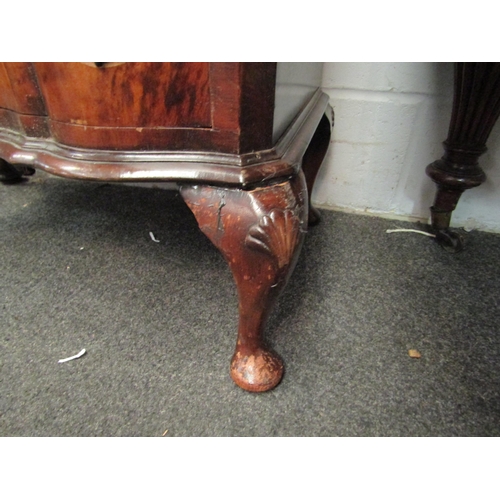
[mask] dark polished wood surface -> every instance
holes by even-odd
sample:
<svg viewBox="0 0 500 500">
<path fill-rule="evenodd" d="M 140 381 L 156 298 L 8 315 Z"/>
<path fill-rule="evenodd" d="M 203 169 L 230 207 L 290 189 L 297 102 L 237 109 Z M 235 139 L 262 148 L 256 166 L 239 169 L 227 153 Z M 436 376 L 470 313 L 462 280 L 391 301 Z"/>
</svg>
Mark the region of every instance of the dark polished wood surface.
<svg viewBox="0 0 500 500">
<path fill-rule="evenodd" d="M 328 105 L 328 97 L 319 90 L 277 143 L 269 149 L 253 151 L 245 154 L 231 154 L 208 151 L 176 151 L 166 150 L 144 151 L 117 151 L 89 149 L 70 147 L 56 143 L 52 140 L 29 137 L 7 128 L 0 128 L 0 157 L 12 164 L 29 164 L 53 174 L 65 177 L 89 180 L 142 182 L 151 180 L 172 182 L 177 181 L 200 181 L 216 184 L 226 184 L 244 187 L 259 182 L 296 173 L 300 165 L 301 154 L 305 151 Z"/>
<path fill-rule="evenodd" d="M 98 67 L 82 63 L 1 63 L 0 71 L 0 126 L 33 137 L 50 137 L 60 144 L 74 147 L 107 150 L 168 150 L 210 151 L 238 154 L 272 148 L 272 124 L 276 63 L 128 63 Z M 38 116 L 37 126 L 23 127 L 25 115 Z"/>
<path fill-rule="evenodd" d="M 200 228 L 223 254 L 233 274 L 237 286 L 239 299 L 239 325 L 236 349 L 231 364 L 231 376 L 239 386 L 249 391 L 258 392 L 269 390 L 278 384 L 283 374 L 283 363 L 279 356 L 267 347 L 263 338 L 266 321 L 278 296 L 295 265 L 307 226 L 307 200 L 304 176 L 301 172 L 293 180 L 262 187 L 249 191 L 189 185 L 182 187 L 181 194 L 197 218 Z"/>
<path fill-rule="evenodd" d="M 211 127 L 211 118 L 209 76 L 209 63 L 126 63 L 111 67 L 96 68 L 79 63 L 35 63 L 34 66 L 41 92 L 44 97 L 47 113 L 52 121 L 79 126 L 122 128 L 123 127 Z"/>
<path fill-rule="evenodd" d="M 427 166 L 426 173 L 437 185 L 436 197 L 431 208 L 432 228 L 435 232 L 438 240 L 444 247 L 453 251 L 460 251 L 464 245 L 459 234 L 449 229 L 452 213 L 464 191 L 478 186 L 484 182 L 486 177 L 478 162 L 479 157 L 487 150 L 486 143 L 492 130 L 500 115 L 500 63 L 455 63 L 453 107 L 447 140 L 443 143 L 445 152 L 442 158 Z"/>
<path fill-rule="evenodd" d="M 243 389 L 256 392 L 268 391 L 278 384 L 283 374 L 283 361 L 266 343 L 264 336 L 266 321 L 278 296 L 293 270 L 309 223 L 317 222 L 319 213 L 310 206 L 310 196 L 317 173 L 329 146 L 332 115 L 327 96 L 318 89 L 277 141 L 273 141 L 276 63 L 1 63 L 0 68 L 0 173 L 6 182 L 16 182 L 34 173 L 34 167 L 62 177 L 100 181 L 141 182 L 175 182 L 203 231 L 226 258 L 235 280 L 239 297 L 239 325 L 236 349 L 231 362 L 231 378 Z"/>
</svg>

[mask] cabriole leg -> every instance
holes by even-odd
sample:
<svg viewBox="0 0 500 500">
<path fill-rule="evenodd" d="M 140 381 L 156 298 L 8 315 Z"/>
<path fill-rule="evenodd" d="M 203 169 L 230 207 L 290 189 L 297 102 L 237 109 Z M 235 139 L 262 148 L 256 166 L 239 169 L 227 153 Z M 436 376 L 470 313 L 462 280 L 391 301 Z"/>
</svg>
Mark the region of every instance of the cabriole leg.
<svg viewBox="0 0 500 500">
<path fill-rule="evenodd" d="M 331 130 L 332 126 L 326 114 L 322 118 L 310 143 L 303 157 L 302 164 L 302 168 L 304 172 L 309 196 L 309 208 L 308 223 L 311 227 L 320 221 L 320 212 L 311 204 L 311 200 L 315 179 L 323 161 L 329 146 L 331 135 Z M 331 110 L 332 121 L 333 123 L 333 110 Z"/>
<path fill-rule="evenodd" d="M 197 219 L 200 228 L 223 254 L 230 267 L 238 289 L 239 305 L 239 322 L 237 342 L 230 369 L 231 377 L 238 386 L 251 392 L 263 392 L 271 389 L 279 383 L 283 374 L 283 363 L 279 356 L 266 345 L 263 335 L 266 321 L 279 294 L 285 285 L 297 261 L 307 224 L 307 190 L 303 173 L 301 172 L 294 179 L 250 190 L 246 190 L 206 186 L 182 186 L 180 192 Z"/>
<path fill-rule="evenodd" d="M 20 182 L 23 180 L 24 176 L 30 176 L 35 173 L 35 169 L 29 166 L 25 165 L 17 165 L 15 166 L 0 158 L 0 180 L 4 183 L 10 183 L 12 184 Z"/>
</svg>

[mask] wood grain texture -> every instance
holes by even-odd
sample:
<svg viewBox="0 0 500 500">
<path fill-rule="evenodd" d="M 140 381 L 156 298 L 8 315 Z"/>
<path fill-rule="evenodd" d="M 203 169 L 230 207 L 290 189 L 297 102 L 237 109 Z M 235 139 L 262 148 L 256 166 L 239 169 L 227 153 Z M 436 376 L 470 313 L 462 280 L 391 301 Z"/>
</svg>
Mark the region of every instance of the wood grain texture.
<svg viewBox="0 0 500 500">
<path fill-rule="evenodd" d="M 200 128 L 148 127 L 95 127 L 57 122 L 50 120 L 50 127 L 53 138 L 60 144 L 91 150 L 130 151 L 208 151 L 234 153 L 237 149 L 238 135 L 230 131 L 215 131 L 211 129 Z"/>
<path fill-rule="evenodd" d="M 208 83 L 209 63 L 126 63 L 118 66 L 94 68 L 82 63 L 35 63 L 35 67 L 50 119 L 58 122 L 97 127 L 211 127 L 209 91 Z"/>
<path fill-rule="evenodd" d="M 47 122 L 45 106 L 40 90 L 33 63 L 0 63 L 0 129 L 10 130 L 29 137 L 43 137 L 48 138 L 50 134 Z"/>
<path fill-rule="evenodd" d="M 243 67 L 241 86 L 240 129 L 240 141 L 239 152 L 244 153 L 252 151 L 259 151 L 269 149 L 274 145 L 272 140 L 275 97 L 276 63 L 245 63 Z"/>
<path fill-rule="evenodd" d="M 49 137 L 49 132 L 45 116 L 46 112 L 45 107 L 38 84 L 34 68 L 32 63 L 0 63 L 0 128 L 16 131 L 27 136 L 40 137 Z"/>
<path fill-rule="evenodd" d="M 214 138 L 207 132 L 211 126 L 211 107 L 209 91 L 209 63 L 125 63 L 118 65 L 94 67 L 81 63 L 35 63 L 35 68 L 48 112 L 50 130 L 55 141 L 65 145 L 89 149 L 120 150 L 202 149 L 204 144 L 217 151 L 219 137 Z"/>
<path fill-rule="evenodd" d="M 7 63 L 0 63 L 0 108 L 11 110 L 16 110 L 18 106 L 17 107 L 17 102 L 8 74 L 6 66 Z"/>
<path fill-rule="evenodd" d="M 303 157 L 311 141 L 317 142 L 315 132 L 328 106 L 328 95 L 318 91 L 273 149 L 248 153 L 242 155 L 213 152 L 210 147 L 202 150 L 194 147 L 206 147 L 210 140 L 221 136 L 211 133 L 205 129 L 199 129 L 189 144 L 194 151 L 187 149 L 177 151 L 173 150 L 143 149 L 109 151 L 109 150 L 75 148 L 58 144 L 52 140 L 26 137 L 21 133 L 12 133 L 17 129 L 23 129 L 19 117 L 23 116 L 9 111 L 4 118 L 8 126 L 0 129 L 0 157 L 11 163 L 29 164 L 53 174 L 71 178 L 101 181 L 111 181 L 148 182 L 152 180 L 161 181 L 187 181 L 202 182 L 220 185 L 231 185 L 247 188 L 253 185 L 296 174 L 301 166 Z M 159 142 L 166 137 L 175 138 L 178 146 L 189 139 L 185 129 L 169 129 L 166 135 L 151 128 L 155 141 Z M 304 167 L 310 183 L 322 160 L 321 154 L 310 152 L 306 156 Z M 33 127 L 44 128 L 44 117 L 32 116 Z M 2 114 L 0 109 L 0 124 L 2 121 Z M 96 141 L 100 140 L 96 134 Z"/>
<path fill-rule="evenodd" d="M 477 159 L 487 150 L 486 143 L 492 130 L 500 115 L 500 63 L 455 63 L 453 106 L 448 135 L 444 143 L 444 156 L 427 166 L 426 173 L 437 185 L 436 196 L 431 211 L 432 228 L 436 234 L 436 239 L 443 247 L 452 251 L 460 251 L 463 247 L 463 241 L 459 234 L 449 230 L 452 215 L 464 191 L 481 185 L 487 178 Z"/>
<path fill-rule="evenodd" d="M 272 136 L 276 63 L 110 63 L 98 67 L 87 63 L 36 63 L 29 66 L 32 73 L 34 68 L 46 108 L 37 111 L 48 114 L 50 130 L 55 141 L 65 145 L 83 148 L 109 150 L 199 150 L 240 154 L 272 148 Z M 9 80 L 0 76 L 0 84 L 5 83 L 5 97 L 11 109 L 16 109 Z"/>
<path fill-rule="evenodd" d="M 264 333 L 266 322 L 278 296 L 285 285 L 294 268 L 302 245 L 307 224 L 307 189 L 303 173 L 299 172 L 293 179 L 277 184 L 259 187 L 249 191 L 201 186 L 186 185 L 181 188 L 181 194 L 195 216 L 202 231 L 223 254 L 232 272 L 238 290 L 239 304 L 239 321 L 237 342 L 230 369 L 231 376 L 237 385 L 248 391 L 261 392 L 274 388 L 281 380 L 283 373 L 283 361 L 265 342 Z"/>
<path fill-rule="evenodd" d="M 211 63 L 211 93 L 213 105 L 213 130 L 229 130 L 235 132 L 235 138 L 237 142 L 233 145 L 233 151 L 240 154 L 268 149 L 273 146 L 272 138 L 276 72 L 276 63 Z"/>
<path fill-rule="evenodd" d="M 0 157 L 11 163 L 29 164 L 53 174 L 76 179 L 91 179 L 101 181 L 124 181 L 135 182 L 156 180 L 161 181 L 202 181 L 206 183 L 238 186 L 246 188 L 253 185 L 296 174 L 305 158 L 304 167 L 310 183 L 322 160 L 322 156 L 311 152 L 304 155 L 312 140 L 321 132 L 323 147 L 328 145 L 323 128 L 315 133 L 324 113 L 329 109 L 327 95 L 318 91 L 273 149 L 243 155 L 211 152 L 210 148 L 192 151 L 186 150 L 149 150 L 114 151 L 76 148 L 60 145 L 51 140 L 25 137 L 22 133 L 13 133 L 16 127 L 23 129 L 18 117 L 25 116 L 6 111 L 5 121 L 7 128 L 0 127 Z M 31 116 L 32 121 L 39 120 L 38 126 L 43 129 L 44 117 Z M 203 146 L 199 141 L 205 136 L 195 135 L 192 144 Z M 155 140 L 160 141 L 164 136 L 159 132 Z M 171 130 L 180 134 L 186 129 Z M 3 116 L 0 109 L 0 124 Z M 209 135 L 208 140 L 217 136 Z"/>
<path fill-rule="evenodd" d="M 37 115 L 44 116 L 47 114 L 44 101 L 41 93 L 33 63 L 27 63 L 23 62 L 19 63 L 11 62 L 13 63 L 3 63 L 12 87 L 13 92 L 15 99 L 15 105 L 12 109 L 22 114 Z"/>
<path fill-rule="evenodd" d="M 446 149 L 453 149 L 468 150 L 481 153 L 486 150 L 486 143 L 493 127 L 500 115 L 500 63 L 455 63 L 454 101 L 448 136 L 446 140 Z"/>
</svg>

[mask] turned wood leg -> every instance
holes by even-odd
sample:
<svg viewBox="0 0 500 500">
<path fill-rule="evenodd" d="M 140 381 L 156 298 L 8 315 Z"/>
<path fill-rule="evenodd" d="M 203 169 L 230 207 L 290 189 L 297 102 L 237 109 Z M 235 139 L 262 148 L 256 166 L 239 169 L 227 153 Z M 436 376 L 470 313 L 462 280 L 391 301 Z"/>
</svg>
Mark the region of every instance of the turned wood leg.
<svg viewBox="0 0 500 500">
<path fill-rule="evenodd" d="M 21 182 L 25 176 L 33 175 L 35 173 L 35 169 L 26 165 L 18 165 L 14 166 L 6 161 L 0 158 L 0 178 L 2 182 L 7 183 L 14 183 Z"/>
<path fill-rule="evenodd" d="M 204 186 L 182 186 L 179 191 L 197 219 L 200 228 L 223 254 L 229 265 L 237 285 L 239 301 L 239 324 L 236 348 L 231 363 L 230 373 L 235 383 L 242 388 L 254 392 L 262 392 L 273 388 L 280 382 L 283 372 L 283 363 L 279 356 L 266 346 L 263 335 L 266 321 L 279 294 L 285 285 L 295 265 L 303 240 L 307 218 L 307 188 L 301 171 L 294 179 L 249 190 Z"/>
<path fill-rule="evenodd" d="M 443 157 L 427 166 L 426 173 L 437 184 L 437 192 L 431 211 L 431 223 L 438 242 L 444 247 L 453 251 L 462 249 L 462 241 L 460 236 L 449 229 L 452 213 L 464 191 L 480 185 L 487 178 L 478 163 L 478 159 L 486 150 L 486 142 L 500 114 L 500 63 L 456 63 L 455 68 L 454 93 L 453 107 L 448 136 L 444 144 L 445 153 Z"/>
<path fill-rule="evenodd" d="M 304 172 L 309 196 L 309 209 L 308 224 L 311 226 L 317 224 L 320 220 L 320 213 L 311 203 L 311 198 L 315 180 L 318 172 L 326 154 L 330 142 L 331 134 L 331 130 L 333 123 L 333 109 L 332 111 L 332 126 L 326 114 L 323 116 L 313 137 L 303 157 L 302 164 L 302 168 Z"/>
</svg>

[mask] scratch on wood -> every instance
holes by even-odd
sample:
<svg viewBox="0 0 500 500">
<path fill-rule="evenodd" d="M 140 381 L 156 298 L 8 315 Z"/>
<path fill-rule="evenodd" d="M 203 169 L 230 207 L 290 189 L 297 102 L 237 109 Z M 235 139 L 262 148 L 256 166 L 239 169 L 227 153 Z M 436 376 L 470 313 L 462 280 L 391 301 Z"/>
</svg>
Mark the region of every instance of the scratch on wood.
<svg viewBox="0 0 500 500">
<path fill-rule="evenodd" d="M 218 209 L 217 224 L 217 230 L 219 231 L 223 231 L 222 223 L 221 218 L 221 214 L 222 208 L 226 205 L 225 200 L 225 195 L 223 192 L 221 195 L 221 198 Z"/>
</svg>

